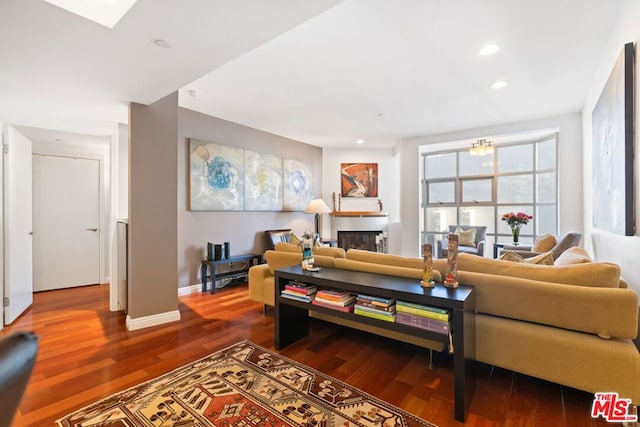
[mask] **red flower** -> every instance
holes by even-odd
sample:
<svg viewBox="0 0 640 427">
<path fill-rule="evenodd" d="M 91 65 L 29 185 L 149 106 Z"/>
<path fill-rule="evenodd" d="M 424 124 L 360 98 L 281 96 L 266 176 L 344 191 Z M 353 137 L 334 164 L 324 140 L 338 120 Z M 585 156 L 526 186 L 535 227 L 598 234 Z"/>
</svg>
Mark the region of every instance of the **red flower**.
<svg viewBox="0 0 640 427">
<path fill-rule="evenodd" d="M 502 215 L 501 220 L 506 221 L 511 228 L 518 227 L 522 225 L 526 225 L 529 221 L 533 219 L 533 216 L 527 214 L 522 212 L 514 213 L 515 212 L 510 212 Z"/>
</svg>

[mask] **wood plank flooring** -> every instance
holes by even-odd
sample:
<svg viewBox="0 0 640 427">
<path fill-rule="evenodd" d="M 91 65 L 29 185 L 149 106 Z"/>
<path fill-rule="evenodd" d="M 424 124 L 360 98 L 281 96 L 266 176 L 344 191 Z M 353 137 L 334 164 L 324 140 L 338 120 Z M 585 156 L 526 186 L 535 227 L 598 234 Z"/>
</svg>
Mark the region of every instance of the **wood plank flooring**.
<svg viewBox="0 0 640 427">
<path fill-rule="evenodd" d="M 222 289 L 215 295 L 197 293 L 179 298 L 182 321 L 129 333 L 125 327 L 125 315 L 121 312 L 109 312 L 108 285 L 96 285 L 82 288 L 36 293 L 32 307 L 12 325 L 0 332 L 1 336 L 20 330 L 32 330 L 40 336 L 40 350 L 34 371 L 13 426 L 54 426 L 56 419 L 99 399 L 172 370 L 244 339 L 273 350 L 273 317 L 263 317 L 262 306 L 249 300 L 247 286 L 239 285 Z M 438 359 L 439 366 L 432 370 L 427 367 L 428 354 L 425 349 L 311 319 L 311 335 L 284 350 L 282 354 L 337 378 L 443 427 L 464 425 L 453 419 L 453 379 L 451 362 L 447 356 Z M 476 391 L 465 426 L 602 426 L 611 424 L 590 418 L 591 394 L 479 363 Z"/>
</svg>

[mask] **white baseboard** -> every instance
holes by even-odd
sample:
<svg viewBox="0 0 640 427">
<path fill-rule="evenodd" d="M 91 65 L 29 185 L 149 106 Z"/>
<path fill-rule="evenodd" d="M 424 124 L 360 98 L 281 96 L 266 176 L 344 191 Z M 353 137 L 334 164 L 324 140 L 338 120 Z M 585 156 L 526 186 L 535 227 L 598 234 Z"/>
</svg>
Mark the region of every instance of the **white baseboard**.
<svg viewBox="0 0 640 427">
<path fill-rule="evenodd" d="M 150 327 L 172 322 L 179 321 L 181 317 L 179 310 L 168 312 L 151 315 L 133 319 L 127 314 L 126 320 L 126 324 L 127 330 L 132 331 Z"/>
<path fill-rule="evenodd" d="M 203 285 L 199 284 L 194 284 L 196 285 L 192 285 L 178 288 L 178 296 L 183 296 L 195 293 L 199 293 Z"/>
</svg>

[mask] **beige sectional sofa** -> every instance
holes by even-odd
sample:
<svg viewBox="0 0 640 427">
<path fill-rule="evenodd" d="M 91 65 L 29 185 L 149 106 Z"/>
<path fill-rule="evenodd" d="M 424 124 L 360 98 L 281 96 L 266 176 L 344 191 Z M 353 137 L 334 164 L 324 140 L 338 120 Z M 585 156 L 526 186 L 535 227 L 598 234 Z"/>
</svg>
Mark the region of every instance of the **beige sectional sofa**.
<svg viewBox="0 0 640 427">
<path fill-rule="evenodd" d="M 583 257 L 578 264 L 549 266 L 490 259 L 459 253 L 458 281 L 475 287 L 476 304 L 475 325 L 475 360 L 590 392 L 616 391 L 622 397 L 631 399 L 635 405 L 640 404 L 640 354 L 632 341 L 638 333 L 638 296 L 621 280 L 619 266 L 610 263 L 586 262 Z M 421 279 L 423 260 L 357 250 L 344 251 L 338 248 L 317 248 L 316 261 L 317 265 L 401 276 Z M 249 274 L 249 289 L 251 299 L 269 305 L 274 305 L 274 286 L 273 273 L 275 269 L 299 263 L 302 257 L 295 246 L 278 244 L 275 250 L 265 252 L 267 264 L 251 267 Z M 439 343 L 408 336 L 397 336 L 386 331 L 369 331 L 438 350 L 443 348 Z M 437 280 L 446 272 L 446 260 L 434 260 L 434 272 Z M 332 319 L 322 313 L 314 313 L 316 317 L 344 324 L 343 319 Z"/>
</svg>

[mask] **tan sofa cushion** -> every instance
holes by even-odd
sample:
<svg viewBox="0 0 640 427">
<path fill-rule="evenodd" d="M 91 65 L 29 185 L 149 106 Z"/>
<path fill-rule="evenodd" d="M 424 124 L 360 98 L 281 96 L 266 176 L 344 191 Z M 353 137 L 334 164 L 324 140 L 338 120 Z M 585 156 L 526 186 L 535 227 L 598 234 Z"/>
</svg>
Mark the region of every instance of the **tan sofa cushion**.
<svg viewBox="0 0 640 427">
<path fill-rule="evenodd" d="M 547 252 L 551 250 L 555 246 L 557 242 L 555 237 L 551 234 L 547 234 L 542 236 L 535 241 L 531 249 L 532 252 Z"/>
<path fill-rule="evenodd" d="M 457 278 L 460 283 L 475 286 L 476 312 L 542 324 L 599 335 L 603 337 L 633 338 L 637 335 L 638 317 L 638 296 L 631 289 L 587 287 L 558 284 L 520 278 L 503 276 L 498 278 L 492 274 L 477 273 L 459 270 Z"/>
<path fill-rule="evenodd" d="M 344 249 L 336 247 L 326 247 L 321 246 L 315 247 L 313 249 L 314 254 L 319 255 L 328 256 L 336 258 L 344 258 L 346 254 Z M 301 253 L 302 249 L 296 245 L 289 243 L 284 242 L 280 242 L 275 245 L 275 251 L 283 251 L 288 252 Z"/>
<path fill-rule="evenodd" d="M 476 315 L 475 320 L 476 360 L 486 363 L 594 393 L 603 390 L 615 392 L 632 400 L 635 405 L 640 404 L 640 355 L 631 340 L 619 339 L 603 340 L 594 335 L 589 335 L 530 323 L 484 315 Z"/>
<path fill-rule="evenodd" d="M 585 250 L 581 248 L 576 246 L 568 249 L 561 254 L 555 262 L 555 265 L 568 265 L 584 263 L 588 263 L 593 261 Z"/>
<path fill-rule="evenodd" d="M 334 263 L 335 267 L 347 270 L 358 271 L 381 274 L 416 279 L 417 282 L 423 278 L 423 268 L 415 268 L 393 265 L 369 262 L 365 261 L 359 261 L 351 259 L 345 259 L 335 258 Z M 433 270 L 433 280 L 442 282 L 442 276 L 438 270 Z"/>
<path fill-rule="evenodd" d="M 620 269 L 615 263 L 597 262 L 560 266 L 536 265 L 485 258 L 468 254 L 460 253 L 458 257 L 458 270 L 522 278 L 555 283 L 595 287 L 619 287 Z M 444 263 L 434 263 L 434 267 L 439 269 L 442 273 L 442 268 L 446 269 L 446 259 Z"/>
<path fill-rule="evenodd" d="M 276 269 L 287 267 L 294 265 L 300 265 L 302 261 L 302 252 L 295 253 L 295 252 L 272 250 L 267 250 L 264 255 L 268 265 L 270 273 L 273 275 Z M 334 257 L 323 255 L 314 255 L 314 264 L 321 267 L 334 267 Z"/>
<path fill-rule="evenodd" d="M 346 254 L 346 258 L 352 260 L 387 265 L 410 268 L 418 269 L 422 270 L 424 266 L 423 258 L 406 257 L 390 254 L 354 249 L 349 249 Z"/>
<path fill-rule="evenodd" d="M 516 252 L 512 251 L 506 251 L 498 258 L 501 260 L 524 263 L 544 265 L 554 265 L 553 252 L 547 252 L 540 254 L 527 258 L 525 258 Z"/>
</svg>

